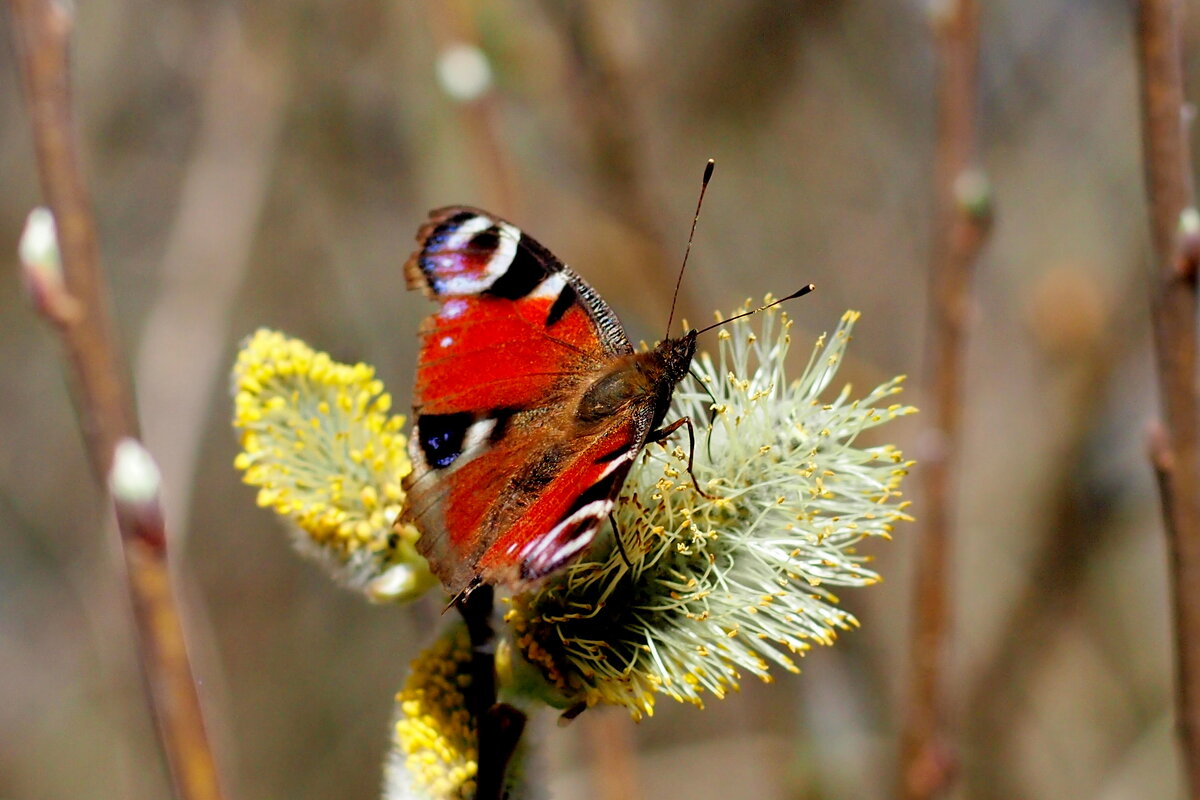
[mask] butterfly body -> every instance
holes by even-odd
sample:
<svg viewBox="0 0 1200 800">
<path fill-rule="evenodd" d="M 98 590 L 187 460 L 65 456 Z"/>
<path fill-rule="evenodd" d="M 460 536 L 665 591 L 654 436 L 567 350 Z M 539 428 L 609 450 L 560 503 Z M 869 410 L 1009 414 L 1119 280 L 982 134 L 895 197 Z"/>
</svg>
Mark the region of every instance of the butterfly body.
<svg viewBox="0 0 1200 800">
<path fill-rule="evenodd" d="M 584 280 L 512 224 L 477 209 L 454 207 L 432 212 L 430 221 L 418 231 L 419 247 L 404 266 L 410 288 L 420 288 L 441 305 L 420 327 L 421 348 L 414 398 L 415 423 L 410 443 L 413 471 L 406 481 L 409 502 L 405 517 L 422 531 L 418 546 L 447 590 L 455 596 L 485 582 L 516 591 L 532 588 L 583 552 L 609 514 L 635 456 L 660 432 L 675 385 L 688 372 L 696 345 L 695 331 L 636 353 L 615 314 Z"/>
</svg>

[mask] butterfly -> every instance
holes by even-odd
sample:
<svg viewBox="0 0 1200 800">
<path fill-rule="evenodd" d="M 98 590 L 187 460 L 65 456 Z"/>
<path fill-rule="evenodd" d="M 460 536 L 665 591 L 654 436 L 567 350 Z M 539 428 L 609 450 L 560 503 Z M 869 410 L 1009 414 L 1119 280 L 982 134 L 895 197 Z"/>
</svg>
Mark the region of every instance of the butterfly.
<svg viewBox="0 0 1200 800">
<path fill-rule="evenodd" d="M 456 206 L 435 210 L 416 235 L 419 246 L 404 265 L 408 288 L 422 290 L 440 306 L 419 328 L 420 352 L 414 391 L 414 425 L 408 447 L 414 469 L 405 481 L 408 503 L 404 517 L 421 531 L 418 548 L 451 596 L 463 596 L 482 583 L 518 592 L 533 588 L 584 552 L 609 514 L 639 451 L 690 422 L 686 417 L 664 426 L 674 388 L 689 370 L 696 348 L 697 330 L 664 340 L 651 350 L 635 351 L 617 315 L 591 286 L 544 247 L 508 221 L 479 209 Z"/>
</svg>

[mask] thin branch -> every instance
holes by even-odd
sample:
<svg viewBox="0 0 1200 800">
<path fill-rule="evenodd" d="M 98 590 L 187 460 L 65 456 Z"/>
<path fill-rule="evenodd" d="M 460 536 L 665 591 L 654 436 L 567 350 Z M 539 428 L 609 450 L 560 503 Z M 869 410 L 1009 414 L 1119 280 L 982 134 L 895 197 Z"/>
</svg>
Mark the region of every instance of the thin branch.
<svg viewBox="0 0 1200 800">
<path fill-rule="evenodd" d="M 909 703 L 902 737 L 899 795 L 910 800 L 924 800 L 940 794 L 950 782 L 954 757 L 945 738 L 945 663 L 950 625 L 949 590 L 953 481 L 959 447 L 964 344 L 967 324 L 970 275 L 989 228 L 990 214 L 987 184 L 975 164 L 979 30 L 978 9 L 974 0 L 955 0 L 937 6 L 933 19 L 938 67 L 934 238 L 930 281 L 928 347 L 926 362 L 927 419 L 931 420 L 927 451 L 920 455 L 923 491 L 920 515 L 924 522 L 917 539 L 913 632 L 911 638 Z"/>
<path fill-rule="evenodd" d="M 1197 324 L 1196 243 L 1200 221 L 1195 212 L 1191 159 L 1186 140 L 1182 78 L 1180 4 L 1174 0 L 1140 0 L 1137 7 L 1137 35 L 1141 96 L 1143 155 L 1156 267 L 1152 288 L 1152 313 L 1163 416 L 1161 431 L 1150 438 L 1151 459 L 1157 475 L 1169 548 L 1176 645 L 1178 727 L 1191 796 L 1200 798 L 1200 404 L 1197 397 Z"/>
<path fill-rule="evenodd" d="M 61 283 L 27 264 L 25 275 L 42 314 L 57 327 L 75 386 L 80 422 L 93 472 L 102 485 L 110 481 L 119 441 L 136 439 L 137 428 L 124 368 L 114 342 L 105 286 L 100 270 L 95 225 L 77 148 L 71 107 L 67 50 L 72 21 L 68 8 L 52 0 L 10 0 L 12 23 L 30 111 L 41 184 L 57 226 L 57 248 L 62 267 Z M 215 800 L 220 799 L 215 764 L 205 731 L 178 613 L 172 595 L 166 555 L 166 539 L 156 487 L 152 497 L 131 508 L 126 500 L 114 497 L 147 692 L 177 797 L 183 800 Z"/>
<path fill-rule="evenodd" d="M 126 371 L 114 348 L 107 293 L 98 271 L 98 247 L 93 215 L 74 136 L 66 51 L 73 19 L 65 6 L 51 0 L 10 0 L 13 28 L 32 122 L 40 181 L 48 204 L 54 214 L 65 277 L 67 303 L 77 302 L 78 313 L 58 321 L 78 385 L 80 420 L 94 474 L 102 479 L 107 474 L 116 442 L 124 436 L 137 436 L 136 424 L 125 382 Z"/>
</svg>

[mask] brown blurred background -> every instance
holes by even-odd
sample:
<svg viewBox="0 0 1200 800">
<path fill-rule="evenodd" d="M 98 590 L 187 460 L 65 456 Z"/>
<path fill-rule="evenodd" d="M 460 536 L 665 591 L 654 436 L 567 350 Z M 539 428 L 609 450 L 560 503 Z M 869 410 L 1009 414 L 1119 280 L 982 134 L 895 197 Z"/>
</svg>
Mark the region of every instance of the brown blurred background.
<svg viewBox="0 0 1200 800">
<path fill-rule="evenodd" d="M 80 4 L 74 51 L 79 122 L 117 318 L 136 379 L 148 441 L 166 470 L 169 510 L 206 699 L 230 795 L 243 798 L 376 798 L 393 697 L 437 610 L 369 606 L 294 556 L 279 524 L 237 480 L 226 375 L 238 341 L 261 324 L 283 329 L 342 359 L 374 362 L 402 408 L 407 405 L 423 299 L 405 291 L 399 268 L 428 209 L 451 202 L 479 204 L 510 217 L 589 278 L 638 337 L 655 338 L 664 322 L 704 159 L 718 159 L 680 305 L 691 319 L 812 280 L 819 292 L 794 304 L 797 371 L 812 339 L 849 307 L 865 312 L 843 377 L 862 389 L 896 373 L 921 374 L 932 189 L 933 57 L 924 1 L 746 0 L 249 3 L 117 0 Z M 1147 337 L 1148 237 L 1141 182 L 1130 9 L 1118 0 L 993 0 L 983 8 L 981 152 L 995 189 L 997 219 L 975 282 L 956 546 L 954 689 L 965 798 L 1109 798 L 1182 796 L 1172 723 L 1164 542 L 1143 439 L 1156 404 Z M 40 200 L 7 19 L 0 13 L 0 582 L 0 798 L 159 798 L 167 792 L 144 705 L 107 511 L 89 477 L 53 338 L 23 298 L 14 250 L 26 213 Z M 633 785 L 621 797 L 883 798 L 891 795 L 905 685 L 912 526 L 871 547 L 885 583 L 840 594 L 864 626 L 804 660 L 805 671 L 695 710 L 663 699 L 654 718 L 634 727 Z M 605 720 L 591 711 L 569 729 L 539 728 L 550 789 L 559 797 L 602 797 L 593 771 Z M 455 40 L 479 43 L 494 69 L 494 89 L 481 103 L 459 104 L 438 87 L 437 55 Z M 891 424 L 880 433 L 920 459 L 920 417 Z M 1196 12 L 1191 15 L 1188 52 L 1200 53 Z"/>
</svg>

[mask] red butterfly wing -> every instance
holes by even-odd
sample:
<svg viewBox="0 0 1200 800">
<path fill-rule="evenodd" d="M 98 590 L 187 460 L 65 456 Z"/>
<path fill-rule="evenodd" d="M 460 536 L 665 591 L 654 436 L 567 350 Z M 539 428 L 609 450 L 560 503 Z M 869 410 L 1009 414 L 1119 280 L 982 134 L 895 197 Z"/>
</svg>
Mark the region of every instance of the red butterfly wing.
<svg viewBox="0 0 1200 800">
<path fill-rule="evenodd" d="M 423 323 L 414 403 L 416 420 L 410 445 L 414 469 L 409 481 L 409 516 L 422 531 L 419 547 L 449 591 L 457 594 L 479 580 L 517 588 L 532 584 L 580 552 L 605 518 L 645 434 L 629 414 L 581 432 L 573 429 L 580 393 L 617 360 L 633 352 L 618 319 L 592 288 L 545 249 L 511 224 L 479 210 L 455 207 L 436 211 L 417 235 L 422 247 L 405 264 L 410 288 L 422 287 L 442 307 Z"/>
</svg>

